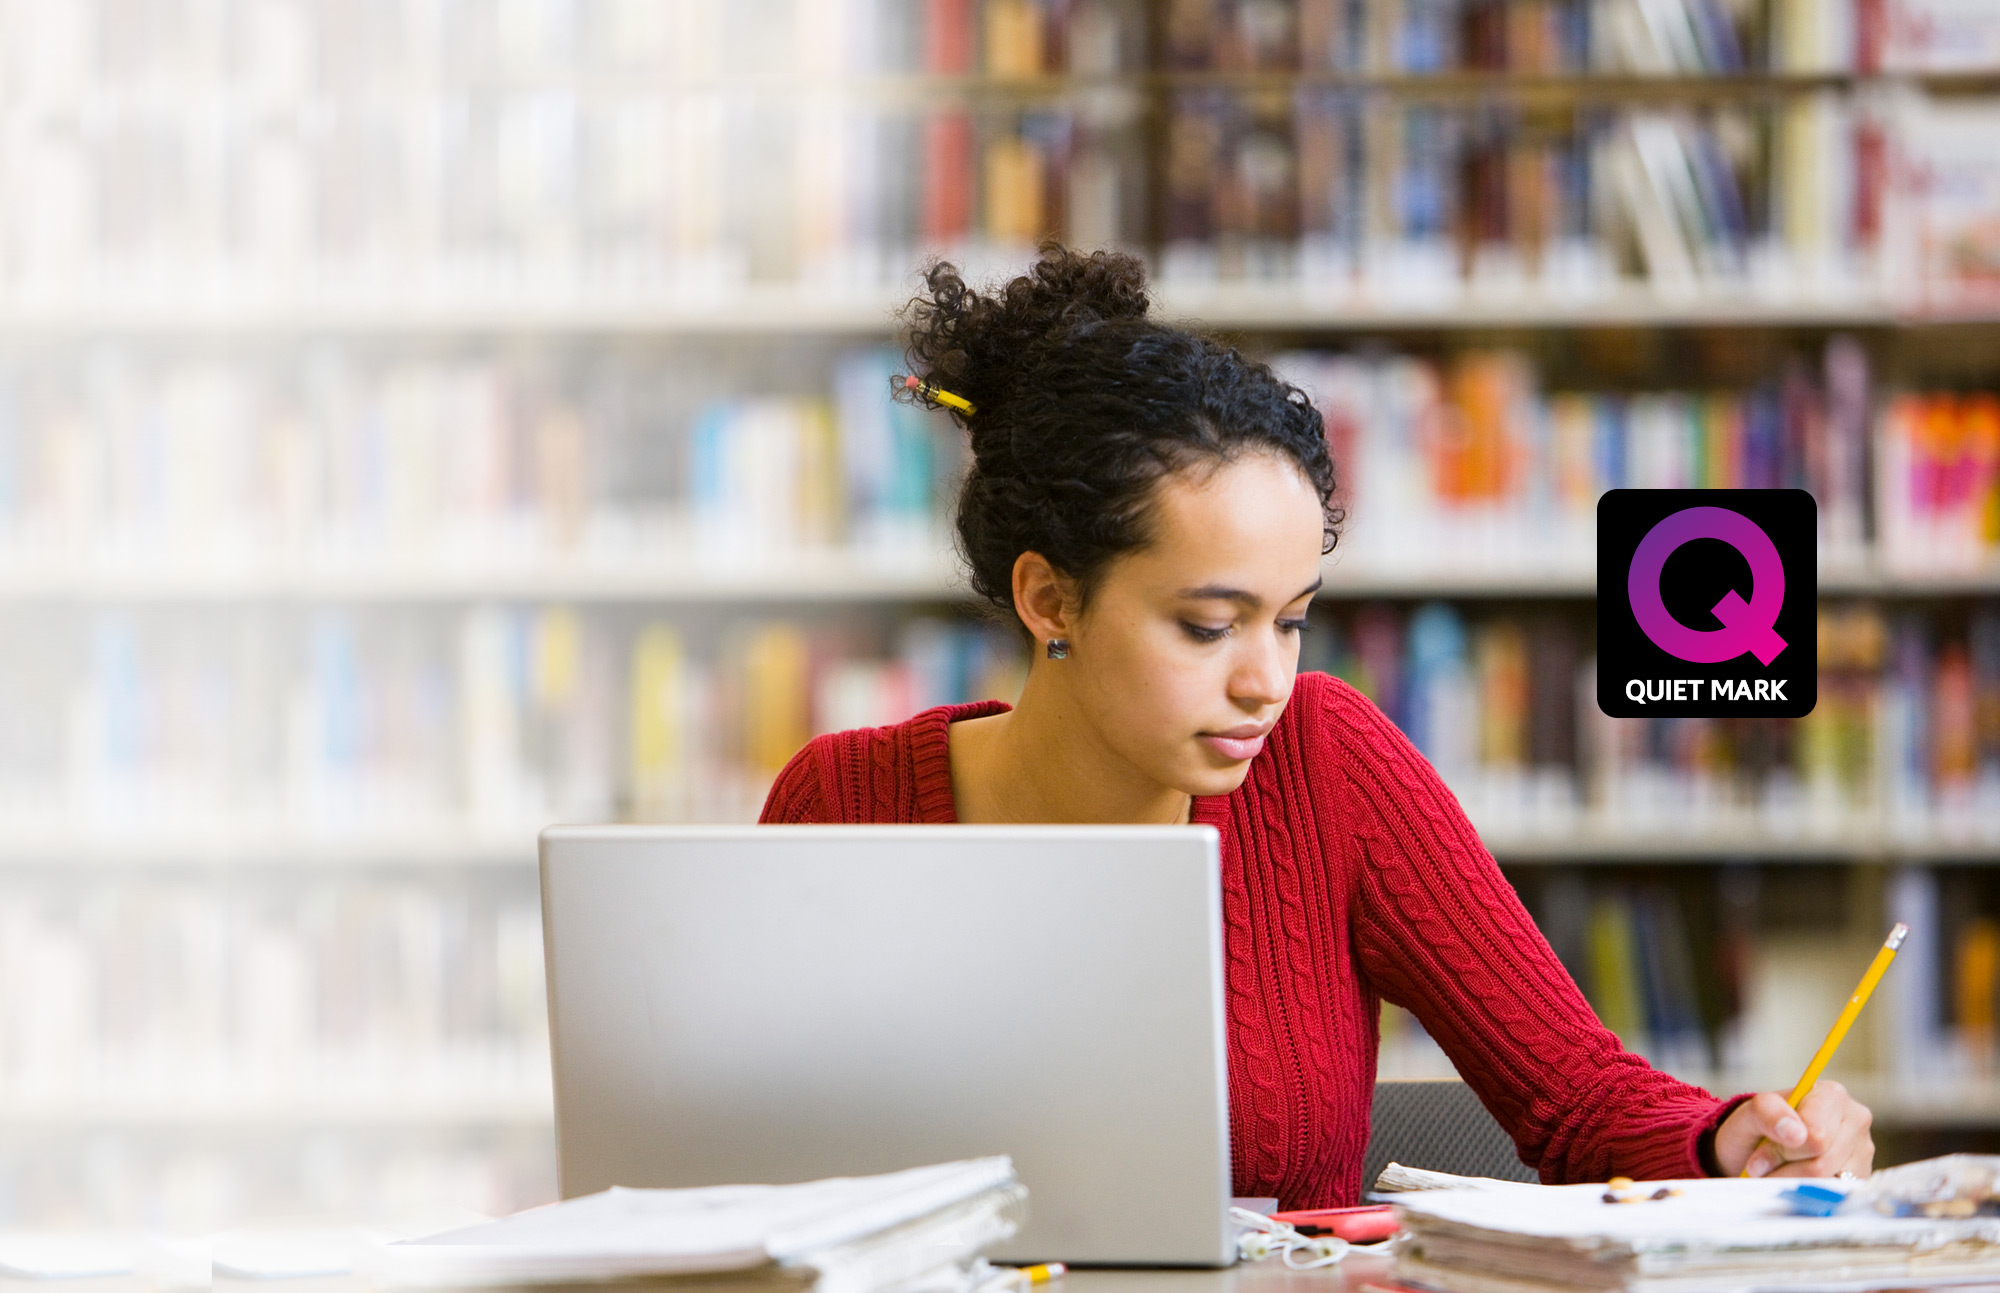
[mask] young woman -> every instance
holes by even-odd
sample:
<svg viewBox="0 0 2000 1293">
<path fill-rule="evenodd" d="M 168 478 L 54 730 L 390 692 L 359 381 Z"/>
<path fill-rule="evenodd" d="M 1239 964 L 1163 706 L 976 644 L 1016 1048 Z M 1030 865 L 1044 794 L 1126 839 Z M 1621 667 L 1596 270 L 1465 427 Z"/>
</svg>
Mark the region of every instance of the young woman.
<svg viewBox="0 0 2000 1293">
<path fill-rule="evenodd" d="M 1795 1114 L 1775 1092 L 1722 1100 L 1652 1069 L 1602 1026 L 1517 899 L 1448 789 L 1402 734 L 1358 692 L 1325 674 L 1297 674 L 1298 643 L 1338 518 L 1322 420 L 1299 391 L 1230 348 L 1150 320 L 1143 268 L 1129 256 L 1047 249 L 1031 271 L 989 297 L 968 288 L 950 264 L 937 265 L 913 311 L 912 357 L 921 376 L 966 400 L 973 459 L 956 518 L 974 589 L 1025 626 L 1038 645 L 1020 700 L 935 708 L 899 725 L 818 737 L 780 775 L 763 810 L 765 822 L 1204 823 L 1222 836 L 1234 1191 L 1302 1208 L 1359 1202 L 1382 1000 L 1411 1009 L 1547 1182 L 1724 1174 L 1866 1175 L 1873 1163 L 1869 1112 L 1835 1083 L 1821 1082 Z"/>
</svg>

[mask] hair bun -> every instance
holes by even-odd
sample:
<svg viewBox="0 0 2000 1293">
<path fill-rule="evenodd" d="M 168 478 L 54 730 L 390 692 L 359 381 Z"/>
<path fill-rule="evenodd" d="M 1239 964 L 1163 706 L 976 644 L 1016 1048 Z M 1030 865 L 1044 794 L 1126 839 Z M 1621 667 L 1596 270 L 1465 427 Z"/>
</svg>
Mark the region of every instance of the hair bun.
<svg viewBox="0 0 2000 1293">
<path fill-rule="evenodd" d="M 1080 253 L 1046 241 L 1036 262 L 1024 273 L 987 295 L 968 285 L 955 264 L 935 261 L 925 273 L 926 291 L 911 302 L 907 312 L 911 327 L 909 358 L 917 371 L 959 393 L 980 409 L 993 407 L 1037 361 L 1047 346 L 1086 328 L 1109 321 L 1144 319 L 1150 306 L 1144 263 L 1128 253 L 1102 250 Z"/>
<path fill-rule="evenodd" d="M 972 588 L 1002 614 L 1013 615 L 1013 571 L 1022 552 L 1038 552 L 1085 597 L 1114 560 L 1151 542 L 1155 492 L 1165 478 L 1199 464 L 1227 464 L 1247 453 L 1268 452 L 1293 465 L 1318 496 L 1322 514 L 1322 551 L 1330 551 L 1340 513 L 1329 504 L 1337 482 L 1322 419 L 1305 395 L 1266 366 L 1211 338 L 1149 319 L 1145 268 L 1134 256 L 1116 252 L 1076 253 L 1050 241 L 1027 272 L 985 293 L 968 286 L 956 265 L 935 261 L 925 274 L 926 290 L 908 306 L 909 356 L 917 385 L 902 384 L 896 395 L 944 402 L 967 430 L 971 455 L 959 493 L 956 530 Z"/>
</svg>

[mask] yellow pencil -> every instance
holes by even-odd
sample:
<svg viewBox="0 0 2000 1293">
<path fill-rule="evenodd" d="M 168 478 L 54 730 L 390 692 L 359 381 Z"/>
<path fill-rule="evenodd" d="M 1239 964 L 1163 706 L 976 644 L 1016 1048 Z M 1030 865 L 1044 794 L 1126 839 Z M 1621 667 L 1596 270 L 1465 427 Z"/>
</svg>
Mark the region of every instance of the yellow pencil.
<svg viewBox="0 0 2000 1293">
<path fill-rule="evenodd" d="M 1030 1289 L 1063 1279 L 1067 1271 L 1067 1266 L 1059 1261 L 1020 1268 L 998 1268 L 993 1275 L 974 1287 L 973 1293 L 1026 1293 Z"/>
<path fill-rule="evenodd" d="M 1854 993 L 1788 1098 L 1788 1104 L 1795 1110 L 1811 1091 L 1907 936 L 1907 926 L 1899 922 L 1894 926 L 1861 979 Z M 1751 1155 L 1765 1142 L 1760 1138 Z M 1740 1175 L 1748 1177 L 1747 1159 L 1746 1166 Z"/>
<path fill-rule="evenodd" d="M 969 417 L 976 412 L 974 405 L 963 397 L 912 375 L 902 377 L 903 387 L 929 400 L 958 410 Z"/>
</svg>

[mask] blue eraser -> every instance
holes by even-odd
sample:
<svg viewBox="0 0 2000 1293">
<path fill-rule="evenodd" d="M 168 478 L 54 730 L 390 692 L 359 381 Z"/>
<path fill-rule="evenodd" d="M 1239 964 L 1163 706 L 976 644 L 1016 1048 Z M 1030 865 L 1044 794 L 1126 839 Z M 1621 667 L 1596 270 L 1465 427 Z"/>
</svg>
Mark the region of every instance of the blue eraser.
<svg viewBox="0 0 2000 1293">
<path fill-rule="evenodd" d="M 1793 1215 L 1824 1217 L 1831 1216 L 1845 1200 L 1846 1196 L 1842 1191 L 1819 1185 L 1802 1184 L 1780 1194 L 1778 1198 L 1788 1204 Z"/>
</svg>

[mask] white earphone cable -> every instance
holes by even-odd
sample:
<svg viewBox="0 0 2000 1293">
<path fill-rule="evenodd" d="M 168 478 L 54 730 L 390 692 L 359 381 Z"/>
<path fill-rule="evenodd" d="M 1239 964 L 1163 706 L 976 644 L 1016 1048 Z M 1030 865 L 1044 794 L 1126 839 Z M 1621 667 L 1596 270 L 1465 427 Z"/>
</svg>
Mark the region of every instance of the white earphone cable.
<svg viewBox="0 0 2000 1293">
<path fill-rule="evenodd" d="M 1238 1257 L 1245 1261 L 1260 1261 L 1274 1254 L 1281 1255 L 1284 1265 L 1294 1270 L 1309 1270 L 1337 1264 L 1357 1246 L 1335 1236 L 1308 1236 L 1288 1224 L 1240 1207 L 1231 1207 L 1231 1219 L 1243 1228 L 1237 1239 Z"/>
</svg>

